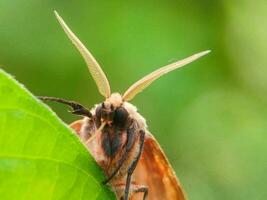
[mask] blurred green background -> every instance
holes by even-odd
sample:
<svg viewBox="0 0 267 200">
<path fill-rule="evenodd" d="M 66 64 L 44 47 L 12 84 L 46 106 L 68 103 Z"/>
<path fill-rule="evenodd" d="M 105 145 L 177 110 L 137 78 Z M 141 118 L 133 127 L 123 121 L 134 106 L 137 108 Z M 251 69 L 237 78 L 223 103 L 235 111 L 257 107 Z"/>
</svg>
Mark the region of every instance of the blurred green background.
<svg viewBox="0 0 267 200">
<path fill-rule="evenodd" d="M 266 59 L 267 41 L 267 5 L 265 1 L 216 1 L 208 0 L 110 1 L 71 0 L 67 1 L 37 0 L 0 0 L 0 67 L 13 75 L 35 95 L 54 96 L 78 101 L 91 108 L 95 103 L 103 101 L 80 55 L 67 38 L 54 17 L 53 10 L 56 9 L 66 22 L 91 51 L 102 67 L 110 81 L 112 90 L 123 93 L 130 85 L 148 73 L 162 66 L 203 50 L 212 49 L 211 53 L 187 67 L 173 72 L 157 81 L 132 101 L 147 120 L 150 131 L 156 136 L 172 163 L 188 195 L 190 200 L 206 200 L 245 199 L 262 200 L 267 198 L 266 186 L 267 182 L 267 143 L 266 139 L 267 97 Z M 49 104 L 65 122 L 69 123 L 78 118 L 68 113 L 66 107 L 58 104 Z"/>
</svg>

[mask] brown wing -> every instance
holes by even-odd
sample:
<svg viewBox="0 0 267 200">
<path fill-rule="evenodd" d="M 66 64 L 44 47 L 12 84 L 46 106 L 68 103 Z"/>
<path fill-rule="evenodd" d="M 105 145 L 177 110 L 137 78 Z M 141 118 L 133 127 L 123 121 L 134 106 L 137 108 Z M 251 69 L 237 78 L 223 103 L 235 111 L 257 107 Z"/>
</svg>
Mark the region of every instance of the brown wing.
<svg viewBox="0 0 267 200">
<path fill-rule="evenodd" d="M 76 121 L 75 121 L 69 125 L 71 129 L 72 128 L 77 134 L 78 135 L 80 135 L 80 131 L 83 123 L 83 120 L 78 120 Z"/>
<path fill-rule="evenodd" d="M 134 184 L 139 185 L 148 186 L 148 200 L 185 200 L 186 198 L 182 188 L 176 176 L 174 171 L 171 166 L 166 157 L 160 146 L 154 137 L 148 132 L 146 135 L 143 153 L 133 174 L 133 178 Z M 130 200 L 138 200 L 142 199 L 142 194 L 133 194 Z"/>
</svg>

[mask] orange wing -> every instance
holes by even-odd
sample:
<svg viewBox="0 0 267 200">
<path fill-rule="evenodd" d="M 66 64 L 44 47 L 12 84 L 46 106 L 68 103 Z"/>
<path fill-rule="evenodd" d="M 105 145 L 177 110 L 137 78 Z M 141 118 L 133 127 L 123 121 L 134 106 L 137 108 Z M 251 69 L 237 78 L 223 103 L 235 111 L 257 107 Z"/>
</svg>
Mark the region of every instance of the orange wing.
<svg viewBox="0 0 267 200">
<path fill-rule="evenodd" d="M 186 198 L 182 188 L 176 176 L 174 171 L 171 166 L 166 157 L 160 146 L 154 137 L 150 133 L 146 133 L 146 135 L 143 153 L 133 174 L 133 178 L 134 184 L 139 185 L 148 186 L 148 200 L 185 200 Z M 142 199 L 143 194 L 137 194 L 132 195 L 131 200 L 138 200 Z"/>
<path fill-rule="evenodd" d="M 71 128 L 75 131 L 77 135 L 80 135 L 80 131 L 83 123 L 83 120 L 78 120 L 76 121 L 75 121 L 69 125 L 70 127 Z"/>
</svg>

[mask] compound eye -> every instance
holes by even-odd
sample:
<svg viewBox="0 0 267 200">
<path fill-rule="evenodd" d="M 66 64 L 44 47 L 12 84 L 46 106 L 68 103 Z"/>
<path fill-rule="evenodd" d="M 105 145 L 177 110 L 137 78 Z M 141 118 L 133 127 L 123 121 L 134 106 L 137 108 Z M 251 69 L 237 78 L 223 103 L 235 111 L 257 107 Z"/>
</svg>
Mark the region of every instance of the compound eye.
<svg viewBox="0 0 267 200">
<path fill-rule="evenodd" d="M 97 128 L 99 128 L 101 124 L 101 114 L 102 106 L 100 103 L 99 107 L 98 105 L 95 112 L 96 120 L 96 124 Z"/>
<path fill-rule="evenodd" d="M 113 121 L 114 125 L 122 128 L 125 126 L 129 115 L 126 109 L 122 107 L 120 107 L 116 109 L 114 114 L 114 118 Z"/>
<path fill-rule="evenodd" d="M 98 105 L 96 109 L 95 114 L 97 118 L 100 118 L 101 116 L 102 105 Z"/>
<path fill-rule="evenodd" d="M 109 113 L 105 110 L 102 109 L 101 112 L 101 118 L 107 120 L 109 117 Z"/>
</svg>

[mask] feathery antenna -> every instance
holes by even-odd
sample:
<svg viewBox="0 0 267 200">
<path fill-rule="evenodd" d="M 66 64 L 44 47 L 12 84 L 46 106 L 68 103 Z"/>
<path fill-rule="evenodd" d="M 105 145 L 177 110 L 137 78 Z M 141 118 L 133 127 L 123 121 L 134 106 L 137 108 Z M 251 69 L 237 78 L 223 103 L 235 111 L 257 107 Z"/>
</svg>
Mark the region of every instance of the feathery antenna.
<svg viewBox="0 0 267 200">
<path fill-rule="evenodd" d="M 65 32 L 69 38 L 75 46 L 79 51 L 84 59 L 93 78 L 95 81 L 99 91 L 105 98 L 108 98 L 110 95 L 110 86 L 108 81 L 103 71 L 95 59 L 89 51 L 77 37 L 70 29 L 56 11 L 54 11 L 55 14 L 57 19 Z"/>
<path fill-rule="evenodd" d="M 160 68 L 157 70 L 149 74 L 135 83 L 124 93 L 123 98 L 124 101 L 129 101 L 133 99 L 136 95 L 146 88 L 154 81 L 163 75 L 176 69 L 184 66 L 192 62 L 209 53 L 210 51 L 211 50 L 207 50 L 193 55 L 184 59 L 168 65 Z"/>
</svg>

